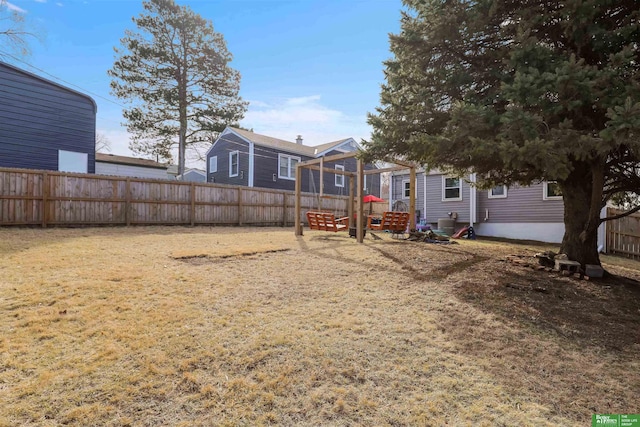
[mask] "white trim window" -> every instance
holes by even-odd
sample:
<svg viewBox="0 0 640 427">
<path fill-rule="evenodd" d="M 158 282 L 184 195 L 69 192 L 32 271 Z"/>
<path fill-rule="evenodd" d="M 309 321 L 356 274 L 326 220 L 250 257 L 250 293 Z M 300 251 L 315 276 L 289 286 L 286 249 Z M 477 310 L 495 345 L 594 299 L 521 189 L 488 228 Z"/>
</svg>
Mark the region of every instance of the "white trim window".
<svg viewBox="0 0 640 427">
<path fill-rule="evenodd" d="M 233 151 L 229 153 L 229 177 L 237 177 L 239 174 L 239 151 Z"/>
<path fill-rule="evenodd" d="M 344 187 L 345 180 L 345 176 L 341 174 L 336 173 L 335 176 L 335 186 L 338 187 Z M 335 165 L 335 170 L 338 171 L 343 171 L 343 173 L 345 169 L 344 165 Z"/>
<path fill-rule="evenodd" d="M 403 180 L 402 183 L 402 191 L 403 199 L 409 199 L 410 197 L 410 185 L 409 180 Z"/>
<path fill-rule="evenodd" d="M 543 200 L 562 200 L 562 193 L 557 181 L 543 181 Z"/>
<path fill-rule="evenodd" d="M 217 156 L 213 156 L 209 158 L 209 173 L 213 173 L 217 172 Z"/>
<path fill-rule="evenodd" d="M 88 154 L 86 153 L 77 152 L 62 150 L 58 150 L 58 171 L 66 172 L 79 173 L 88 173 Z"/>
<path fill-rule="evenodd" d="M 292 156 L 283 154 L 279 154 L 278 159 L 278 177 L 282 179 L 295 180 L 296 178 L 296 166 L 301 161 L 300 157 Z"/>
<path fill-rule="evenodd" d="M 442 176 L 442 201 L 462 201 L 462 180 L 458 177 Z"/>
<path fill-rule="evenodd" d="M 366 194 L 368 194 L 367 181 L 367 176 L 369 175 L 363 175 L 363 192 Z"/>
<path fill-rule="evenodd" d="M 493 199 L 503 198 L 507 198 L 507 186 L 505 185 L 499 185 L 489 190 L 488 194 L 488 198 Z"/>
</svg>

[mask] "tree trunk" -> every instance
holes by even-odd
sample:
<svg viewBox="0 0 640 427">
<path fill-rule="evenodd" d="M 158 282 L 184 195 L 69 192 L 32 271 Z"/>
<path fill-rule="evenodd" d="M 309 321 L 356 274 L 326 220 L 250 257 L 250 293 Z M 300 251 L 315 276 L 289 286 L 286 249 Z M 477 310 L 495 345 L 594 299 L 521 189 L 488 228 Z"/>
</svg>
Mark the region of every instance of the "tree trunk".
<svg viewBox="0 0 640 427">
<path fill-rule="evenodd" d="M 182 69 L 182 74 L 179 83 L 179 123 L 178 166 L 178 173 L 182 180 L 184 179 L 184 175 L 186 160 L 186 137 L 188 124 L 187 115 L 187 78 L 186 65 L 184 65 Z"/>
<path fill-rule="evenodd" d="M 560 252 L 566 254 L 570 260 L 580 261 L 584 269 L 585 264 L 593 264 L 600 265 L 600 261 L 597 246 L 597 236 L 600 214 L 602 189 L 600 167 L 585 163 L 578 164 L 565 181 L 559 183 L 563 194 L 565 231 L 561 246 Z"/>
</svg>

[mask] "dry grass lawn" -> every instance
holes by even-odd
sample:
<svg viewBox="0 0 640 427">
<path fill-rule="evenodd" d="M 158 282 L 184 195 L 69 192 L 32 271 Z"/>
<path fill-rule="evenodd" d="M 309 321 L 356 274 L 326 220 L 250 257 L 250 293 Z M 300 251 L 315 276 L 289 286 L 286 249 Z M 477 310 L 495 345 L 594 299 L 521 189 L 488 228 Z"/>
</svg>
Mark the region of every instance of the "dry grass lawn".
<svg viewBox="0 0 640 427">
<path fill-rule="evenodd" d="M 593 413 L 640 413 L 640 293 L 638 264 L 604 257 L 611 272 L 627 277 L 596 281 L 581 281 L 504 262 L 506 254 L 533 255 L 540 247 L 483 241 L 444 246 L 394 240 L 383 233 L 381 241 L 367 237 L 363 246 L 343 234 L 304 231 L 304 237 L 294 237 L 292 229 L 146 227 L 142 228 L 54 229 L 0 229 L 0 425 L 215 426 L 293 425 L 302 426 L 498 426 L 589 425 Z"/>
</svg>

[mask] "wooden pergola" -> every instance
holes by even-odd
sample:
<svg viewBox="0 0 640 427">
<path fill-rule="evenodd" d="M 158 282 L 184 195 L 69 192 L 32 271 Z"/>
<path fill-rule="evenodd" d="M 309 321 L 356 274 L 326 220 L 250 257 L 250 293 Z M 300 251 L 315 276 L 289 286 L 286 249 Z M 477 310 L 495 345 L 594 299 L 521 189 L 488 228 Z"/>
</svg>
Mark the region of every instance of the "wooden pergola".
<svg viewBox="0 0 640 427">
<path fill-rule="evenodd" d="M 356 221 L 356 238 L 359 243 L 363 243 L 363 220 L 364 216 L 363 201 L 363 189 L 364 175 L 370 175 L 399 170 L 409 169 L 410 173 L 409 185 L 410 195 L 409 200 L 410 228 L 415 230 L 415 205 L 416 183 L 416 166 L 408 162 L 397 160 L 390 161 L 397 166 L 380 169 L 364 170 L 364 162 L 357 157 L 357 172 L 341 171 L 340 175 L 351 177 L 349 181 L 349 192 L 348 215 L 350 221 L 354 221 L 354 210 L 360 220 Z M 320 185 L 319 192 L 322 199 L 324 182 L 324 172 L 335 174 L 337 170 L 324 167 L 325 163 L 330 163 L 349 158 L 354 158 L 358 156 L 358 151 L 354 152 L 324 156 L 314 159 L 298 163 L 296 169 L 295 196 L 295 235 L 300 237 L 303 233 L 302 224 L 301 207 L 302 169 L 318 170 L 320 174 Z M 356 205 L 354 209 L 354 197 Z"/>
</svg>

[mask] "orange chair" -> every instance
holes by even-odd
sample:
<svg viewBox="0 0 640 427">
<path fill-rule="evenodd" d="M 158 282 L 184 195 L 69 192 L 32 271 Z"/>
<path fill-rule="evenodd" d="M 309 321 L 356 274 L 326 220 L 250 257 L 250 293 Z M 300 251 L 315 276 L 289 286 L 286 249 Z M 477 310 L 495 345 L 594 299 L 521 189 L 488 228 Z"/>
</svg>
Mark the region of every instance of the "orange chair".
<svg viewBox="0 0 640 427">
<path fill-rule="evenodd" d="M 387 230 L 392 232 L 392 235 L 404 234 L 407 228 L 409 220 L 409 213 L 405 212 L 398 212 L 392 211 L 390 212 L 384 212 L 382 218 L 381 223 L 378 225 L 373 224 L 371 225 L 377 228 L 371 228 L 374 230 Z"/>
<path fill-rule="evenodd" d="M 348 230 L 349 226 L 349 218 L 345 217 L 336 219 L 333 214 L 325 212 L 308 212 L 306 213 L 308 224 L 310 229 L 317 230 L 335 232 Z"/>
</svg>

